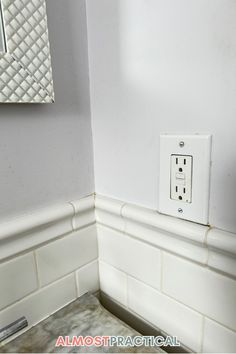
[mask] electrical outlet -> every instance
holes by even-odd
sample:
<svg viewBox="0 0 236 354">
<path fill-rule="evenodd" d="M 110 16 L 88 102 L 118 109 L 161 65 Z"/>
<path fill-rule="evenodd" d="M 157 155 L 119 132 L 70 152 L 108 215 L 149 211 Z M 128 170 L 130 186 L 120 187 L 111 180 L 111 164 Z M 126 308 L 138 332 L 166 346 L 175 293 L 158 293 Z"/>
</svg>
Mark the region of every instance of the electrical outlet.
<svg viewBox="0 0 236 354">
<path fill-rule="evenodd" d="M 181 201 L 185 203 L 191 203 L 192 199 L 192 172 L 193 160 L 192 156 L 180 155 L 171 155 L 171 174 L 170 193 L 171 199 Z"/>
<path fill-rule="evenodd" d="M 159 212 L 165 214 L 192 221 L 203 224 L 208 224 L 210 180 L 211 152 L 211 135 L 166 135 L 161 135 L 160 144 L 160 160 L 159 193 Z"/>
</svg>

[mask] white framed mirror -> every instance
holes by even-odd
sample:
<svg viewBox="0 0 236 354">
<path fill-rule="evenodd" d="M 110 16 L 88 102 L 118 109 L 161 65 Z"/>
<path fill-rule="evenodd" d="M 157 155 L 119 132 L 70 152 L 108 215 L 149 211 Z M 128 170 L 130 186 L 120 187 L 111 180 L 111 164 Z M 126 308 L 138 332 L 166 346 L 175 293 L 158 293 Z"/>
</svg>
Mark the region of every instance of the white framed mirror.
<svg viewBox="0 0 236 354">
<path fill-rule="evenodd" d="M 1 0 L 0 2 L 0 53 L 5 53 L 6 51 L 6 45 L 4 29 L 3 20 L 2 9 L 1 4 Z"/>
<path fill-rule="evenodd" d="M 0 103 L 49 103 L 54 102 L 54 90 L 53 85 L 51 61 L 47 22 L 46 5 L 45 0 L 0 0 Z"/>
</svg>

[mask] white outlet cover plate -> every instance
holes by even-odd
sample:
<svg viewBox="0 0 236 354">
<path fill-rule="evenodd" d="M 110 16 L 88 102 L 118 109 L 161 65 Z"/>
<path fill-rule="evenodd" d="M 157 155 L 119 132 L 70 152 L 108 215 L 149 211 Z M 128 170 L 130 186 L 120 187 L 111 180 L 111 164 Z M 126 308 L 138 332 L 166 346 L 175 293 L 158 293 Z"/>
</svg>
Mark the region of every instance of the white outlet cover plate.
<svg viewBox="0 0 236 354">
<path fill-rule="evenodd" d="M 207 225 L 209 222 L 209 206 L 210 184 L 211 152 L 212 139 L 211 135 L 172 135 L 162 134 L 160 137 L 160 167 L 159 190 L 159 212 L 165 214 Z M 192 191 L 192 203 L 187 203 L 180 201 L 171 199 L 170 194 L 171 166 L 171 155 L 188 155 L 193 157 Z M 184 146 L 180 147 L 180 142 L 184 142 Z M 183 212 L 178 212 L 180 208 Z"/>
</svg>

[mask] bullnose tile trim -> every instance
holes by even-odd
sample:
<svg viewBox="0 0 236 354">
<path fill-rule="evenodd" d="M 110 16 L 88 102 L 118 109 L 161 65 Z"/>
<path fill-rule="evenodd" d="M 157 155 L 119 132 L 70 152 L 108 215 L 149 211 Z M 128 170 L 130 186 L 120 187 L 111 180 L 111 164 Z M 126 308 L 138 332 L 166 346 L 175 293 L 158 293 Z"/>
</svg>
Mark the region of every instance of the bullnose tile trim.
<svg viewBox="0 0 236 354">
<path fill-rule="evenodd" d="M 112 228 L 144 242 L 178 255 L 216 270 L 234 277 L 236 276 L 235 266 L 236 264 L 236 235 L 225 231 L 164 215 L 152 210 L 109 198 L 104 196 L 96 195 L 95 199 L 96 217 L 97 224 L 105 227 Z"/>
<path fill-rule="evenodd" d="M 25 214 L 10 220 L 0 223 L 0 262 L 22 252 L 32 249 L 52 240 L 84 227 L 88 226 L 95 222 L 94 203 L 94 197 L 93 195 L 74 202 L 51 206 L 31 213 Z"/>
</svg>

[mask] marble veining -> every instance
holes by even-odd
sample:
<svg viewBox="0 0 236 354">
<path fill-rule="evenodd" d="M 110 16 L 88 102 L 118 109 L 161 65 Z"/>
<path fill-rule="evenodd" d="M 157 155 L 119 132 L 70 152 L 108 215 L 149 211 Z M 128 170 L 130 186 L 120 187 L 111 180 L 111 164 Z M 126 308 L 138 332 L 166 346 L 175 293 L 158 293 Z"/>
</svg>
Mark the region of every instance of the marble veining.
<svg viewBox="0 0 236 354">
<path fill-rule="evenodd" d="M 165 353 L 160 348 L 146 347 L 84 347 L 55 347 L 56 339 L 60 336 L 99 336 L 105 335 L 118 336 L 135 336 L 140 334 L 114 316 L 104 308 L 102 306 L 96 297 L 90 294 L 86 294 L 75 301 L 57 312 L 12 341 L 0 348 L 0 352 L 5 353 L 63 353 L 89 353 L 93 352 L 102 353 L 113 353 L 117 352 L 130 353 Z"/>
</svg>

